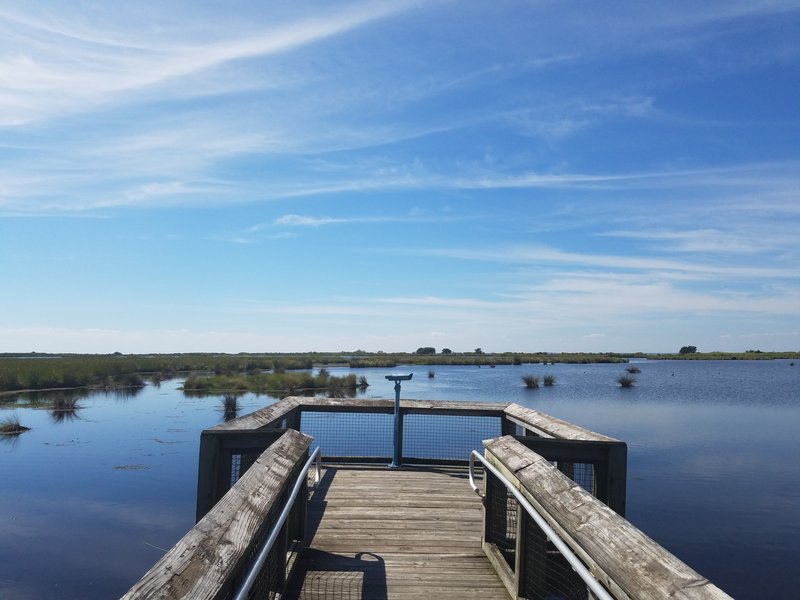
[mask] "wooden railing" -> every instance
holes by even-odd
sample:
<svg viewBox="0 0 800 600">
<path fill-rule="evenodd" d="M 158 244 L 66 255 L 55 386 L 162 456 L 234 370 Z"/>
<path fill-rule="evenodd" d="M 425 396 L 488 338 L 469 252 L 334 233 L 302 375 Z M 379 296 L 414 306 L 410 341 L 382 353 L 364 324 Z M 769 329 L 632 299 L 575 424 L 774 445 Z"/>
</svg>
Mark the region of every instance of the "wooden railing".
<svg viewBox="0 0 800 600">
<path fill-rule="evenodd" d="M 510 434 L 558 465 L 559 469 L 619 513 L 624 514 L 625 507 L 627 447 L 624 443 L 545 414 L 514 404 L 443 401 L 402 400 L 400 407 L 400 457 L 403 464 L 429 464 L 466 465 L 471 451 L 482 447 L 483 440 Z M 388 464 L 393 458 L 393 400 L 378 400 L 290 397 L 254 412 L 204 431 L 201 435 L 197 503 L 197 519 L 201 519 L 230 488 L 258 455 L 289 427 L 313 437 L 312 448 L 321 447 L 323 461 L 339 463 L 369 463 Z"/>
<path fill-rule="evenodd" d="M 403 400 L 401 404 L 401 457 L 404 464 L 466 464 L 471 450 L 483 447 L 486 460 L 517 488 L 611 594 L 619 599 L 722 598 L 727 596 L 624 519 L 627 447 L 625 443 L 515 404 L 421 401 Z M 198 479 L 197 525 L 150 570 L 123 598 L 228 598 L 240 581 L 286 501 L 287 492 L 298 478 L 309 452 L 320 446 L 325 462 L 389 463 L 393 457 L 393 401 L 387 400 L 291 398 L 202 432 Z M 554 593 L 547 587 L 560 580 L 558 593 L 564 597 L 587 598 L 585 583 L 575 579 L 545 536 L 499 480 L 487 471 L 485 475 L 485 523 L 482 546 L 513 598 L 544 598 Z M 285 579 L 287 563 L 304 542 L 306 492 L 301 495 L 272 558 L 266 563 L 260 589 L 279 590 Z"/>
<path fill-rule="evenodd" d="M 681 598 L 717 600 L 730 597 L 574 482 L 544 458 L 513 437 L 504 436 L 485 442 L 484 457 L 526 500 L 614 598 L 629 600 L 663 600 Z M 569 566 L 544 533 L 500 480 L 487 470 L 485 474 L 484 504 L 485 508 L 484 549 L 513 598 L 540 599 L 554 597 L 587 597 L 586 585 Z"/>
<path fill-rule="evenodd" d="M 174 546 L 123 596 L 123 600 L 154 599 L 220 600 L 230 598 L 245 578 L 261 547 L 267 534 L 285 506 L 287 497 L 298 478 L 306 479 L 305 465 L 311 438 L 293 430 L 287 430 L 274 440 L 269 448 L 263 451 L 236 483 L 178 543 Z M 255 584 L 260 598 L 283 590 L 288 563 L 301 548 L 305 535 L 305 518 L 308 493 L 306 488 L 299 494 Z"/>
</svg>

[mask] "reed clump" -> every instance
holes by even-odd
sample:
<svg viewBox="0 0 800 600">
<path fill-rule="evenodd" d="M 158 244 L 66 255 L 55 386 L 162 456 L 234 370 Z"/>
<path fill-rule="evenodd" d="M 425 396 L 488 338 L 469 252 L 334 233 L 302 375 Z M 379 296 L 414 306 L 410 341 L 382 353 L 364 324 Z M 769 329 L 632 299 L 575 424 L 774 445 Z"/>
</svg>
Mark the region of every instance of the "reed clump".
<svg viewBox="0 0 800 600">
<path fill-rule="evenodd" d="M 239 407 L 238 404 L 238 397 L 236 394 L 228 393 L 223 395 L 223 411 L 225 422 L 235 419 L 237 415 Z"/>
<path fill-rule="evenodd" d="M 635 366 L 630 366 L 626 368 L 626 371 L 631 374 L 637 374 L 641 373 L 641 369 L 639 367 Z"/>
<path fill-rule="evenodd" d="M 5 435 L 17 435 L 30 430 L 30 427 L 23 426 L 16 415 L 12 415 L 0 419 L 0 434 Z"/>
<path fill-rule="evenodd" d="M 627 374 L 621 374 L 617 379 L 617 381 L 621 387 L 626 388 L 633 387 L 637 380 L 632 376 Z"/>
<path fill-rule="evenodd" d="M 551 374 L 548 374 L 543 376 L 543 385 L 547 387 L 552 387 L 555 383 L 555 376 Z"/>
<path fill-rule="evenodd" d="M 530 375 L 526 375 L 521 378 L 525 384 L 526 388 L 531 389 L 535 389 L 539 388 L 540 380 L 538 376 Z"/>
</svg>

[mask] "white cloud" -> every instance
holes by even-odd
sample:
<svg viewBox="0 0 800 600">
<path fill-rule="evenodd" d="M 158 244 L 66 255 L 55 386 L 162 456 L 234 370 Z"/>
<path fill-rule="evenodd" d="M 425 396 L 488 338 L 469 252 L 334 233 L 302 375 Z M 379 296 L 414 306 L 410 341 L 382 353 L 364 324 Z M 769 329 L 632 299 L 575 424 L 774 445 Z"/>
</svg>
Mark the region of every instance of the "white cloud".
<svg viewBox="0 0 800 600">
<path fill-rule="evenodd" d="M 325 217 L 315 217 L 292 214 L 288 214 L 277 218 L 275 222 L 276 225 L 296 227 L 316 227 L 333 224 L 338 224 L 348 222 L 348 219 Z"/>
<path fill-rule="evenodd" d="M 224 18 L 218 19 L 218 29 L 194 31 L 188 26 L 181 33 L 197 37 L 173 40 L 174 28 L 162 26 L 175 18 L 150 6 L 148 27 L 134 28 L 97 8 L 104 21 L 105 29 L 94 29 L 81 19 L 81 15 L 36 16 L 6 9 L 0 13 L 0 28 L 7 40 L 4 56 L 0 61 L 0 125 L 15 125 L 72 111 L 79 111 L 159 85 L 169 84 L 174 92 L 189 95 L 198 91 L 196 81 L 188 81 L 187 77 L 244 59 L 279 54 L 329 38 L 409 9 L 412 5 L 406 2 L 388 5 L 376 3 L 324 11 L 315 15 L 300 15 L 294 21 L 258 28 L 257 24 L 249 24 L 250 32 L 225 32 Z"/>
</svg>

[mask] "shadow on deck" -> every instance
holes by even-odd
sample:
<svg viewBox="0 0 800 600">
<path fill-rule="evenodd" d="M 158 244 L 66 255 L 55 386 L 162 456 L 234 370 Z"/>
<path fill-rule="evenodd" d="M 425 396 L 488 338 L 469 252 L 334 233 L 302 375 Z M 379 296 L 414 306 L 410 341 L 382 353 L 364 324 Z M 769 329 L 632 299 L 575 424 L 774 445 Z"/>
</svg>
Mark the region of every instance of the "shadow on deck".
<svg viewBox="0 0 800 600">
<path fill-rule="evenodd" d="M 307 525 L 310 542 L 298 559 L 284 597 L 292 599 L 373 599 L 434 597 L 439 598 L 508 598 L 508 594 L 480 547 L 483 514 L 480 499 L 469 489 L 467 471 L 462 468 L 329 467 L 309 500 Z"/>
</svg>

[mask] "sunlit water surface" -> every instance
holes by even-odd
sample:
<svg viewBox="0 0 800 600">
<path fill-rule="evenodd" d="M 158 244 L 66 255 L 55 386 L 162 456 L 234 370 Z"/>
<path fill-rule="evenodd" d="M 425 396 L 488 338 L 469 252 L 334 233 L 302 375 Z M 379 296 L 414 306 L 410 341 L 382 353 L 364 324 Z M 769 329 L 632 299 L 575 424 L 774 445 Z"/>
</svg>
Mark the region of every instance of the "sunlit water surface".
<svg viewBox="0 0 800 600">
<path fill-rule="evenodd" d="M 800 571 L 795 567 L 800 554 L 800 368 L 787 361 L 637 362 L 641 370 L 634 388 L 622 389 L 615 383 L 623 365 L 535 365 L 488 367 L 418 367 L 356 370 L 372 384 L 366 396 L 393 397 L 393 386 L 384 375 L 414 372 L 414 379 L 403 383 L 403 398 L 517 402 L 628 442 L 628 519 L 736 598 L 794 597 L 800 586 Z M 103 392 L 80 399 L 75 415 L 52 413 L 46 394 L 34 408 L 25 401 L 0 401 L 0 419 L 12 411 L 30 431 L 12 438 L 0 438 L 0 598 L 10 600 L 56 598 L 95 599 L 119 597 L 194 524 L 199 432 L 224 420 L 220 397 L 186 398 L 178 388 L 181 381 L 171 381 L 128 397 Z M 556 376 L 556 385 L 527 391 L 520 377 L 527 374 Z M 275 400 L 249 395 L 239 399 L 239 414 L 245 414 Z M 333 368 L 330 373 L 338 376 L 349 370 Z"/>
</svg>

